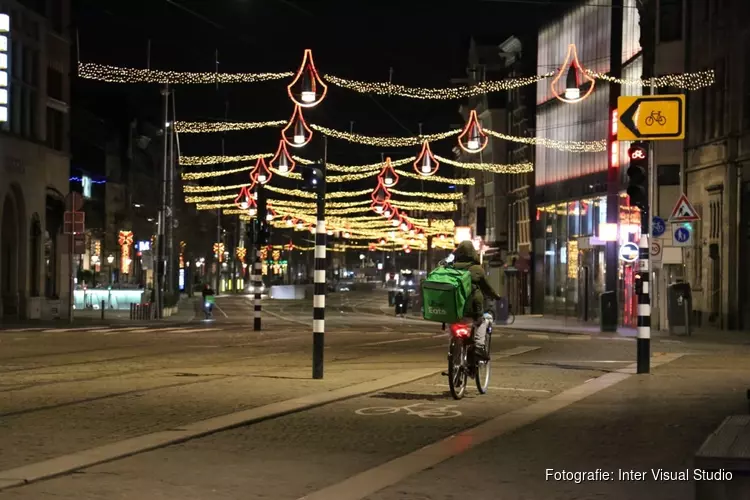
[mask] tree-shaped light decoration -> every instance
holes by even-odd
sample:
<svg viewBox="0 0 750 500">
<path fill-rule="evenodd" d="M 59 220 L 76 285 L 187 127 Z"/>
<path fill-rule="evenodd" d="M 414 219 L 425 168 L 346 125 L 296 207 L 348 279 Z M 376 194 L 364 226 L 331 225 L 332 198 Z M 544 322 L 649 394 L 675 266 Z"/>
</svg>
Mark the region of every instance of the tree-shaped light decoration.
<svg viewBox="0 0 750 500">
<path fill-rule="evenodd" d="M 280 139 L 279 146 L 273 158 L 269 163 L 269 167 L 276 169 L 280 174 L 284 175 L 293 171 L 296 165 L 295 161 L 289 153 L 287 148 L 286 141 Z"/>
<path fill-rule="evenodd" d="M 282 130 L 282 138 L 287 145 L 297 148 L 302 147 L 309 143 L 312 138 L 313 133 L 306 123 L 303 116 L 301 107 L 297 105 L 287 125 Z"/>
<path fill-rule="evenodd" d="M 268 167 L 264 158 L 260 157 L 257 161 L 256 166 L 254 170 L 257 170 L 256 178 L 257 182 L 263 185 L 269 182 L 272 176 L 272 173 Z"/>
<path fill-rule="evenodd" d="M 468 121 L 464 129 L 458 138 L 458 143 L 461 149 L 469 153 L 477 153 L 481 151 L 487 146 L 489 138 L 483 130 L 480 124 L 475 110 L 471 110 Z"/>
<path fill-rule="evenodd" d="M 327 93 L 327 86 L 320 77 L 314 64 L 312 52 L 309 48 L 304 51 L 302 63 L 293 81 L 287 87 L 289 97 L 296 105 L 307 108 L 313 107 L 320 103 L 325 97 Z"/>
<path fill-rule="evenodd" d="M 390 192 L 388 190 L 383 184 L 382 179 L 378 178 L 378 186 L 372 191 L 371 196 L 373 203 L 371 207 L 377 214 L 383 214 L 384 208 L 391 196 Z"/>
<path fill-rule="evenodd" d="M 394 187 L 398 183 L 399 177 L 392 165 L 390 157 L 387 157 L 382 170 L 378 177 L 382 183 L 384 187 L 389 188 Z"/>
<path fill-rule="evenodd" d="M 587 73 L 578 60 L 577 51 L 575 44 L 569 44 L 568 51 L 565 60 L 561 66 L 559 71 L 549 86 L 554 96 L 559 100 L 566 103 L 574 103 L 579 102 L 591 95 L 594 90 L 596 80 Z M 565 89 L 562 96 L 558 89 L 560 87 L 559 83 L 564 77 Z M 581 87 L 588 82 L 588 89 L 581 95 Z"/>
<path fill-rule="evenodd" d="M 431 176 L 437 173 L 439 167 L 439 163 L 435 158 L 431 150 L 428 142 L 424 140 L 421 151 L 413 165 L 416 172 L 421 175 L 427 177 Z"/>
</svg>

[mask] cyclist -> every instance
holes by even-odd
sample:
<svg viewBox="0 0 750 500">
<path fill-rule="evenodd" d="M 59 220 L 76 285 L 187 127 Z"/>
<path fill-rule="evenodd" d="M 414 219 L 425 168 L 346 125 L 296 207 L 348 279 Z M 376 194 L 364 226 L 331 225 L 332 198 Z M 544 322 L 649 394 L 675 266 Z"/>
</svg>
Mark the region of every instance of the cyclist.
<svg viewBox="0 0 750 500">
<path fill-rule="evenodd" d="M 490 308 L 489 314 L 485 313 L 485 299 L 499 300 L 501 298 L 494 290 L 487 280 L 483 268 L 480 263 L 480 258 L 471 241 L 466 240 L 460 243 L 454 252 L 454 260 L 453 265 L 456 269 L 469 271 L 472 283 L 472 295 L 467 301 L 464 312 L 465 317 L 471 317 L 474 323 L 474 335 L 475 353 L 480 359 L 489 360 L 489 354 L 486 349 L 486 334 L 493 315 L 491 311 L 495 308 Z"/>
<path fill-rule="evenodd" d="M 212 317 L 212 313 L 215 297 L 214 299 L 215 294 L 214 290 L 206 283 L 202 292 L 203 303 L 204 313 L 206 314 L 206 318 Z"/>
</svg>

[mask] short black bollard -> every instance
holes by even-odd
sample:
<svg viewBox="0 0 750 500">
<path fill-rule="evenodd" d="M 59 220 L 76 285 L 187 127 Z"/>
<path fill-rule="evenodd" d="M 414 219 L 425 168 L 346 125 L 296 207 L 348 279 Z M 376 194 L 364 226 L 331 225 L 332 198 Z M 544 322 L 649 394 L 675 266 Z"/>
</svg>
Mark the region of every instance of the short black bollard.
<svg viewBox="0 0 750 500">
<path fill-rule="evenodd" d="M 132 303 L 130 305 L 130 319 L 132 320 L 134 319 L 135 309 L 135 305 L 136 304 Z"/>
<path fill-rule="evenodd" d="M 103 300 L 101 300 L 101 319 L 104 320 L 105 318 L 105 301 Z"/>
</svg>

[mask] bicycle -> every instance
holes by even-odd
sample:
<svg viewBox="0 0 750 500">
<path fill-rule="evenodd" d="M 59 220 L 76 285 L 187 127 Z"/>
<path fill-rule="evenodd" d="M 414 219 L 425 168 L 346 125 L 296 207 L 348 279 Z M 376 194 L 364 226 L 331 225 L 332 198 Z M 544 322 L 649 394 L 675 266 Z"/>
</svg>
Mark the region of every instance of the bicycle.
<svg viewBox="0 0 750 500">
<path fill-rule="evenodd" d="M 453 398 L 459 400 L 465 395 L 466 387 L 469 378 L 474 378 L 479 394 L 486 394 L 489 385 L 491 370 L 490 360 L 477 359 L 474 354 L 474 326 L 463 323 L 455 323 L 450 326 L 451 338 L 449 346 L 447 375 L 449 379 L 449 388 Z M 490 321 L 487 330 L 485 342 L 486 352 L 490 353 L 492 332 L 492 322 Z"/>
<path fill-rule="evenodd" d="M 647 126 L 652 126 L 655 122 L 662 126 L 666 125 L 666 117 L 662 116 L 661 111 L 654 110 L 646 117 L 645 122 Z"/>
</svg>

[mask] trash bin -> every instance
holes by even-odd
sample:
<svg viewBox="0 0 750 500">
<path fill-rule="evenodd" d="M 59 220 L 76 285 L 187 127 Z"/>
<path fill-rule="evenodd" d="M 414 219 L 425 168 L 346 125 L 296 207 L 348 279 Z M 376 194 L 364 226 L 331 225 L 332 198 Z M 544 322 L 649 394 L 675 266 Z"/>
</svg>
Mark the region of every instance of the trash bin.
<svg viewBox="0 0 750 500">
<path fill-rule="evenodd" d="M 615 291 L 606 291 L 600 294 L 600 332 L 617 332 L 618 317 L 617 298 Z"/>
<path fill-rule="evenodd" d="M 495 301 L 495 324 L 506 324 L 509 316 L 508 311 L 508 302 L 507 298 L 501 298 Z"/>
<path fill-rule="evenodd" d="M 677 328 L 687 335 L 691 335 L 691 330 L 690 319 L 692 315 L 692 296 L 690 284 L 685 282 L 678 282 L 669 285 L 667 289 L 667 315 L 669 334 L 675 334 Z"/>
</svg>

